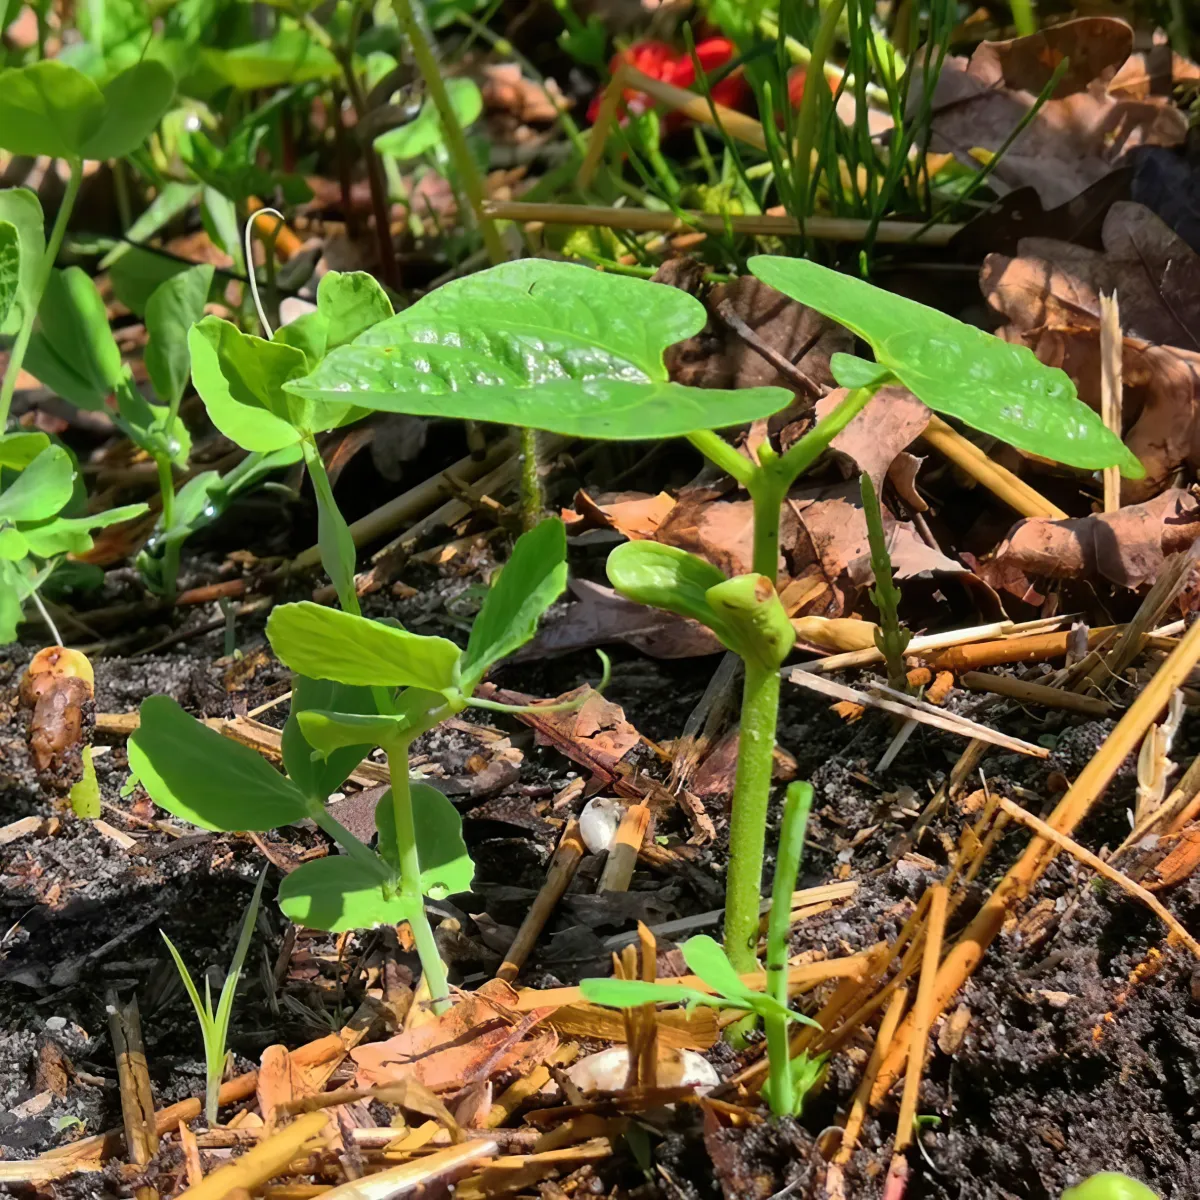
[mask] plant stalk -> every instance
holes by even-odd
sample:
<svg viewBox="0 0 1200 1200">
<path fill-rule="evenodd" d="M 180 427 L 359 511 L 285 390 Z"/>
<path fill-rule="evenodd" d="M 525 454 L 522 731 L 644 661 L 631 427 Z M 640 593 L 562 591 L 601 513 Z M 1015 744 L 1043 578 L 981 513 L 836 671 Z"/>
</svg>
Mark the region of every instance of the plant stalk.
<svg viewBox="0 0 1200 1200">
<path fill-rule="evenodd" d="M 347 525 L 337 505 L 323 460 L 314 440 L 306 440 L 303 445 L 305 463 L 312 480 L 318 511 L 318 542 L 323 566 L 333 584 L 342 610 L 355 615 L 361 615 L 361 607 L 354 580 L 355 547 Z"/>
<path fill-rule="evenodd" d="M 35 278 L 33 292 L 26 311 L 22 313 L 22 323 L 13 346 L 0 391 L 0 434 L 6 429 L 15 387 L 32 333 L 40 302 L 63 240 L 68 222 L 74 207 L 82 180 L 83 160 L 71 160 L 68 182 Z"/>
<path fill-rule="evenodd" d="M 414 12 L 411 0 L 393 0 L 393 5 L 401 28 L 408 38 L 416 64 L 440 118 L 447 150 L 472 209 L 487 253 L 493 265 L 504 262 L 507 257 L 501 237 L 493 220 L 484 213 L 484 192 L 482 180 L 449 97 L 440 69 L 424 31 Z"/>
<path fill-rule="evenodd" d="M 409 740 L 403 739 L 385 748 L 387 752 L 396 836 L 396 847 L 400 864 L 400 894 L 411 903 L 408 919 L 431 998 L 433 1011 L 437 1014 L 444 1012 L 449 1004 L 449 990 L 446 970 L 439 953 L 425 910 L 420 881 L 421 871 L 414 823 L 409 775 Z"/>
<path fill-rule="evenodd" d="M 831 0 L 822 17 L 813 46 L 797 123 L 796 147 L 793 156 L 796 183 L 795 193 L 802 208 L 794 215 L 803 230 L 805 220 L 809 215 L 809 201 L 811 158 L 816 139 L 819 103 L 822 97 L 829 95 L 824 73 L 826 60 L 833 45 L 845 0 Z"/>
<path fill-rule="evenodd" d="M 757 970 L 756 944 L 758 935 L 761 881 L 781 679 L 778 669 L 768 669 L 746 660 L 741 715 L 738 758 L 730 830 L 729 865 L 727 879 L 725 925 L 725 951 L 739 974 Z"/>
<path fill-rule="evenodd" d="M 532 530 L 543 517 L 544 498 L 539 469 L 539 439 L 537 430 L 523 427 L 519 429 L 521 463 L 520 504 L 523 530 Z"/>
</svg>

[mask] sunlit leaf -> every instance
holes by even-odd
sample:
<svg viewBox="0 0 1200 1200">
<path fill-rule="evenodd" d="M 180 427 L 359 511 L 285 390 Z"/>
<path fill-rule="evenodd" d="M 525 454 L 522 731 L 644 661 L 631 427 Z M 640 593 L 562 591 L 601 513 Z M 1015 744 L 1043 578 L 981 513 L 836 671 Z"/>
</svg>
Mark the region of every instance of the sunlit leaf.
<svg viewBox="0 0 1200 1200">
<path fill-rule="evenodd" d="M 0 71 L 0 146 L 15 155 L 77 158 L 90 137 L 100 128 L 105 112 L 105 100 L 101 88 L 76 69 L 48 58 L 21 68 L 10 68 Z"/>
<path fill-rule="evenodd" d="M 32 553 L 44 558 L 66 553 L 82 554 L 92 549 L 94 543 L 92 532 L 142 516 L 148 511 L 148 504 L 140 503 L 120 507 L 82 517 L 70 518 L 55 517 L 41 524 L 22 525 L 22 533 Z"/>
<path fill-rule="evenodd" d="M 145 322 L 148 338 L 144 354 L 145 367 L 158 397 L 166 404 L 177 404 L 187 386 L 190 370 L 190 355 L 188 347 L 188 334 L 193 324 L 202 319 L 212 281 L 214 269 L 210 264 L 199 264 L 179 273 L 157 287 L 148 300 L 145 313 Z"/>
<path fill-rule="evenodd" d="M 670 382 L 662 358 L 666 347 L 697 332 L 708 318 L 702 304 L 681 290 L 570 264 L 534 259 L 508 263 L 441 286 L 404 311 L 364 332 L 352 345 L 334 351 L 305 379 L 287 382 L 286 391 L 315 401 L 431 416 L 472 419 L 527 426 L 581 437 L 636 440 L 666 437 L 742 423 L 771 414 L 791 402 L 791 394 L 779 388 L 751 388 L 734 391 L 689 388 Z"/>
<path fill-rule="evenodd" d="M 39 521 L 55 516 L 72 496 L 74 471 L 70 456 L 62 447 L 54 445 L 42 450 L 0 495 L 0 518 L 14 522 Z"/>
<path fill-rule="evenodd" d="M 342 855 L 331 856 L 303 864 L 285 877 L 280 886 L 278 896 L 280 907 L 284 914 L 298 925 L 333 932 L 386 926 L 421 917 L 414 901 L 399 895 L 385 897 L 380 881 L 366 877 L 358 860 Z"/>
<path fill-rule="evenodd" d="M 101 160 L 125 157 L 140 147 L 154 129 L 172 101 L 175 89 L 175 80 L 170 71 L 159 62 L 145 58 L 118 74 L 103 87 L 103 116 L 97 128 L 86 137 L 79 150 L 83 158 Z"/>
<path fill-rule="evenodd" d="M 474 866 L 462 836 L 462 818 L 450 800 L 439 790 L 427 784 L 412 781 L 410 785 L 416 845 L 421 871 L 420 889 L 423 895 L 439 898 L 470 890 L 474 877 Z M 377 802 L 375 813 L 379 852 L 398 872 L 401 865 L 397 846 L 393 800 L 390 788 Z"/>
<path fill-rule="evenodd" d="M 11 307 L 0 327 L 0 333 L 11 334 L 16 332 L 25 313 L 36 304 L 36 280 L 45 248 L 45 231 L 44 218 L 40 202 L 34 193 L 24 188 L 11 188 L 0 191 L 0 220 L 10 222 L 17 231 L 20 250 L 18 287 Z"/>
<path fill-rule="evenodd" d="M 233 88 L 246 91 L 274 88 L 283 85 L 297 86 L 310 81 L 332 79 L 340 76 L 341 70 L 335 57 L 303 29 L 294 28 L 280 28 L 271 38 L 226 50 L 208 50 L 204 52 L 204 63 Z"/>
<path fill-rule="evenodd" d="M 323 803 L 345 780 L 375 745 L 370 738 L 333 748 L 324 757 L 313 754 L 316 747 L 307 740 L 301 724 L 303 716 L 317 710 L 329 709 L 338 714 L 369 714 L 374 712 L 374 699 L 369 689 L 354 688 L 327 680 L 316 680 L 298 675 L 293 679 L 290 712 L 282 734 L 282 758 L 289 777 L 306 795 Z"/>
<path fill-rule="evenodd" d="M 433 101 L 426 97 L 416 118 L 377 137 L 374 142 L 377 151 L 391 155 L 401 160 L 416 158 L 441 144 L 444 136 L 441 121 Z M 446 79 L 446 90 L 455 114 L 461 127 L 466 128 L 480 117 L 483 107 L 483 98 L 478 85 L 469 77 Z"/>
<path fill-rule="evenodd" d="M 0 218 L 0 329 L 4 326 L 20 290 L 21 275 L 20 270 L 21 256 L 20 235 L 16 225 Z"/>
<path fill-rule="evenodd" d="M 639 603 L 673 612 L 700 621 L 720 635 L 725 624 L 709 603 L 706 594 L 709 588 L 726 581 L 726 576 L 712 564 L 679 548 L 649 541 L 631 541 L 617 547 L 607 556 L 606 569 L 609 580 L 618 592 Z"/>
</svg>

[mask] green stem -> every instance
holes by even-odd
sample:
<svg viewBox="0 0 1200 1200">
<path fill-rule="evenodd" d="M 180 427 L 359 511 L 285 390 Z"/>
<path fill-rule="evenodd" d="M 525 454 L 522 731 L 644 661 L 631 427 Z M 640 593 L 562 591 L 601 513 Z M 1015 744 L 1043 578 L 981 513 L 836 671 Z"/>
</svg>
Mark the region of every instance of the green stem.
<svg viewBox="0 0 1200 1200">
<path fill-rule="evenodd" d="M 450 99 L 438 64 L 426 36 L 414 12 L 411 0 L 393 0 L 393 5 L 401 28 L 409 39 L 414 59 L 440 118 L 447 150 L 472 209 L 489 257 L 494 265 L 506 261 L 507 257 L 501 237 L 493 220 L 484 214 L 484 191 L 481 177 Z"/>
<path fill-rule="evenodd" d="M 757 970 L 756 944 L 758 935 L 761 881 L 781 679 L 779 671 L 746 661 L 742 702 L 738 757 L 730 829 L 729 863 L 726 892 L 725 951 L 739 974 Z"/>
<path fill-rule="evenodd" d="M 318 542 L 322 564 L 333 583 L 342 611 L 361 616 L 361 608 L 354 581 L 355 546 L 348 527 L 337 505 L 323 460 L 314 439 L 306 439 L 302 445 L 306 465 L 313 483 L 314 493 L 318 509 Z"/>
<path fill-rule="evenodd" d="M 442 1013 L 449 1005 L 449 990 L 446 970 L 441 958 L 426 914 L 420 885 L 421 871 L 414 823 L 409 775 L 409 740 L 405 739 L 386 747 L 390 778 L 398 857 L 400 864 L 400 893 L 409 903 L 409 922 L 435 1013 Z"/>
<path fill-rule="evenodd" d="M 808 198 L 812 151 L 816 139 L 819 104 L 822 97 L 829 95 L 824 76 L 825 63 L 836 36 L 838 22 L 846 0 L 831 0 L 822 17 L 812 51 L 797 123 L 796 146 L 794 156 L 796 185 L 795 192 L 802 207 L 794 216 L 800 223 L 802 232 L 808 214 Z"/>
<path fill-rule="evenodd" d="M 543 516 L 544 498 L 539 471 L 539 440 L 537 430 L 523 427 L 519 431 L 521 467 L 520 503 L 523 528 L 527 531 L 535 527 Z"/>
<path fill-rule="evenodd" d="M 1010 7 L 1017 32 L 1019 36 L 1028 36 L 1038 31 L 1033 0 L 1010 0 Z"/>
<path fill-rule="evenodd" d="M 166 453 L 158 453 L 155 458 L 162 503 L 162 524 L 164 531 L 172 529 L 174 524 L 174 512 L 175 492 L 171 458 Z"/>
<path fill-rule="evenodd" d="M 13 346 L 0 391 L 0 434 L 6 427 L 16 384 L 30 339 L 40 303 L 63 240 L 68 222 L 76 200 L 82 179 L 83 160 L 72 160 L 70 164 L 70 174 L 58 212 L 35 278 L 27 309 L 22 314 L 22 323 Z"/>
</svg>

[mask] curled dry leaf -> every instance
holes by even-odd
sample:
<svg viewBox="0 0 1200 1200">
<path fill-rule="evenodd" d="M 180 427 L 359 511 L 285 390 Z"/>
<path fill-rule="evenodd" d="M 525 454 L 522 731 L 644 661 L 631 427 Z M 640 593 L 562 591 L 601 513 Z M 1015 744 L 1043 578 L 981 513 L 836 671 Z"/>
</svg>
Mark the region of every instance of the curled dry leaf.
<svg viewBox="0 0 1200 1200">
<path fill-rule="evenodd" d="M 982 42 L 969 60 L 947 57 L 934 94 L 931 150 L 954 153 L 965 165 L 978 166 L 978 151 L 995 154 L 1032 107 L 1057 65 L 1067 58 L 1070 64 L 1054 93 L 1000 159 L 990 179 L 999 192 L 1029 184 L 1049 206 L 1064 203 L 1113 170 L 1127 150 L 1149 145 L 1170 146 L 1184 142 L 1187 121 L 1166 95 L 1129 95 L 1140 67 L 1133 67 L 1115 95 L 1111 89 L 1132 50 L 1132 31 L 1126 23 L 1110 17 L 1087 17 L 1054 26 L 1033 35 L 1004 42 Z"/>
<path fill-rule="evenodd" d="M 854 469 L 846 475 L 862 472 L 869 475 L 878 493 L 882 492 L 885 477 L 889 477 L 903 451 L 922 435 L 931 417 L 931 411 L 905 387 L 891 386 L 879 389 L 867 405 L 831 443 L 833 449 L 851 460 Z M 824 417 L 846 396 L 847 389 L 839 389 L 820 399 L 817 405 L 817 417 Z M 906 456 L 912 463 L 911 469 L 907 462 L 901 466 L 899 478 L 909 492 L 913 494 L 913 481 L 919 460 Z"/>
<path fill-rule="evenodd" d="M 575 495 L 573 509 L 563 509 L 561 514 L 569 535 L 574 536 L 595 528 L 614 530 L 631 540 L 651 538 L 675 506 L 676 500 L 664 491 L 654 495 L 637 492 L 619 493 L 609 497 L 593 497 L 581 489 Z"/>
<path fill-rule="evenodd" d="M 1069 579 L 1102 580 L 1133 589 L 1158 577 L 1166 556 L 1187 549 L 1200 534 L 1200 503 L 1184 489 L 1171 489 L 1147 503 L 1127 506 L 1113 513 L 1100 513 L 1059 522 L 1035 517 L 1018 522 L 994 552 L 975 566 L 979 575 L 995 587 L 1024 598 L 1036 596 L 1036 579 Z"/>
</svg>

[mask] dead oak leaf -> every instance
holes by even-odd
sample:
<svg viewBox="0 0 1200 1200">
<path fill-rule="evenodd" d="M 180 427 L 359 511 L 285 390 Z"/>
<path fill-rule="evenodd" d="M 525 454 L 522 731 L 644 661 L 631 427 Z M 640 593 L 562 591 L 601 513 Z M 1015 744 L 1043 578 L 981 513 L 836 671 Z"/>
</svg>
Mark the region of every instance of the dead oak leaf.
<svg viewBox="0 0 1200 1200">
<path fill-rule="evenodd" d="M 905 387 L 889 386 L 878 390 L 865 407 L 832 441 L 831 447 L 854 463 L 855 473 L 861 472 L 869 475 L 878 493 L 882 491 L 884 481 L 904 450 L 922 435 L 930 419 L 930 410 Z M 846 396 L 847 389 L 837 389 L 817 402 L 817 417 L 824 417 Z M 907 480 L 910 493 L 912 480 L 902 473 L 901 478 Z M 926 506 L 919 501 L 920 510 Z"/>
</svg>

